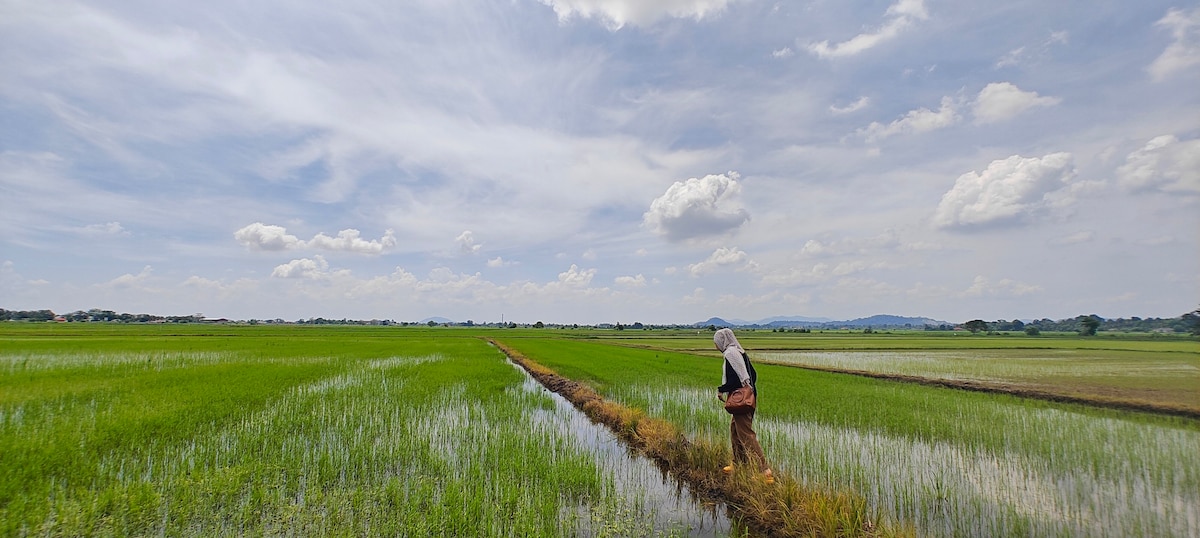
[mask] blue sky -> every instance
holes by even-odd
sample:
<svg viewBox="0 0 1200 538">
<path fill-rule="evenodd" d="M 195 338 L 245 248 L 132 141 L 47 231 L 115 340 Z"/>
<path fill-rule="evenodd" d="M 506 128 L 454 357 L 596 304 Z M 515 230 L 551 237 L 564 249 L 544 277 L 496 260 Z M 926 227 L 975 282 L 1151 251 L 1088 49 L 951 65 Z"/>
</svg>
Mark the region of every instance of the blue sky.
<svg viewBox="0 0 1200 538">
<path fill-rule="evenodd" d="M 0 308 L 68 311 L 98 308 L 127 312 L 236 318 L 425 319 L 666 323 L 792 315 L 846 319 L 883 313 L 957 321 L 1075 316 L 1175 317 L 1200 303 L 1200 6 L 1179 1 L 953 2 L 936 1 L 558 0 L 369 2 L 79 2 L 0 0 Z"/>
</svg>

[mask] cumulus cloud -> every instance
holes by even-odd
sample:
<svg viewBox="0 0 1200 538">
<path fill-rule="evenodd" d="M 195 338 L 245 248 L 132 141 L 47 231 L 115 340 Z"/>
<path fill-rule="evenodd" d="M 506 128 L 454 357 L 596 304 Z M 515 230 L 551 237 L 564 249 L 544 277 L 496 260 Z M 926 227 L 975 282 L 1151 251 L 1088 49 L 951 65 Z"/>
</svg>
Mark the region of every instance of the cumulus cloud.
<svg viewBox="0 0 1200 538">
<path fill-rule="evenodd" d="M 838 115 L 851 113 L 862 109 L 869 105 L 870 100 L 867 96 L 862 96 L 857 100 L 845 106 L 840 107 L 836 105 L 830 105 L 829 109 L 831 113 Z"/>
<path fill-rule="evenodd" d="M 966 228 L 1017 223 L 1028 219 L 1061 203 L 1056 197 L 1075 177 L 1072 154 L 1067 153 L 1053 153 L 1040 158 L 1015 155 L 1003 160 L 993 161 L 983 173 L 969 172 L 959 176 L 951 190 L 944 194 L 933 218 L 934 224 L 941 228 Z"/>
<path fill-rule="evenodd" d="M 1009 82 L 989 83 L 979 94 L 973 105 L 973 113 L 977 124 L 992 123 L 1007 120 L 1031 108 L 1057 105 L 1062 99 L 1055 97 L 1043 97 L 1032 91 L 1023 91 Z"/>
<path fill-rule="evenodd" d="M 749 219 L 748 213 L 736 201 L 740 192 L 739 176 L 735 171 L 727 174 L 709 175 L 699 179 L 691 178 L 684 182 L 676 182 L 661 196 L 652 201 L 649 211 L 644 214 L 644 225 L 672 241 L 724 234 L 737 229 Z"/>
<path fill-rule="evenodd" d="M 785 58 L 790 57 L 794 54 L 793 50 L 789 47 L 782 47 L 784 48 L 772 51 L 772 57 L 777 58 Z"/>
<path fill-rule="evenodd" d="M 387 230 L 379 240 L 368 240 L 361 238 L 360 230 L 352 229 L 341 230 L 335 238 L 320 232 L 310 240 L 306 241 L 288 233 L 284 227 L 256 222 L 238 230 L 233 234 L 236 240 L 251 250 L 278 251 L 300 249 L 304 248 L 372 254 L 379 254 L 397 244 L 393 230 Z"/>
<path fill-rule="evenodd" d="M 328 275 L 329 266 L 326 260 L 320 255 L 316 255 L 312 259 L 306 258 L 296 259 L 284 264 L 277 266 L 270 275 L 275 278 L 294 279 L 319 279 Z"/>
<path fill-rule="evenodd" d="M 600 21 L 611 30 L 617 30 L 627 24 L 647 26 L 667 17 L 700 19 L 721 12 L 732 0 L 658 0 L 650 2 L 642 0 L 541 0 L 543 4 L 551 7 L 562 23 L 576 16 L 583 18 L 594 18 Z"/>
<path fill-rule="evenodd" d="M 476 242 L 471 231 L 468 230 L 463 232 L 454 240 L 459 244 L 461 252 L 465 254 L 473 254 L 479 252 L 483 245 Z"/>
<path fill-rule="evenodd" d="M 885 23 L 875 31 L 859 34 L 846 41 L 830 45 L 828 40 L 812 43 L 807 47 L 810 52 L 821 58 L 835 58 L 855 55 L 875 47 L 884 42 L 894 38 L 918 21 L 925 20 L 929 17 L 922 0 L 900 0 L 889 7 L 885 15 L 887 19 Z"/>
<path fill-rule="evenodd" d="M 558 283 L 568 287 L 585 287 L 589 285 L 596 273 L 596 269 L 591 269 L 581 270 L 577 265 L 572 264 L 568 270 L 558 275 Z"/>
<path fill-rule="evenodd" d="M 389 229 L 380 240 L 365 240 L 361 238 L 359 230 L 353 229 L 347 229 L 339 232 L 336 238 L 320 233 L 306 243 L 309 248 L 338 251 L 356 252 L 370 254 L 379 254 L 386 248 L 394 247 L 396 243 L 393 231 Z"/>
<path fill-rule="evenodd" d="M 1163 135 L 1150 140 L 1141 148 L 1129 154 L 1124 165 L 1118 168 L 1116 172 L 1118 183 L 1125 188 L 1134 192 L 1155 190 L 1172 193 L 1200 194 L 1200 139 L 1181 141 L 1173 135 Z"/>
<path fill-rule="evenodd" d="M 490 268 L 498 268 L 511 266 L 516 264 L 517 262 L 506 260 L 499 256 L 495 258 L 489 259 L 487 262 L 487 266 Z"/>
<path fill-rule="evenodd" d="M 949 97 L 942 97 L 940 109 L 935 111 L 925 108 L 909 111 L 905 116 L 886 125 L 874 121 L 867 127 L 859 130 L 859 134 L 865 137 L 868 142 L 873 142 L 877 140 L 898 134 L 918 134 L 944 128 L 957 123 L 960 119 L 954 100 Z"/>
<path fill-rule="evenodd" d="M 614 279 L 615 284 L 626 287 L 637 288 L 645 287 L 647 283 L 646 279 L 642 274 L 638 274 L 635 276 L 620 276 Z"/>
<path fill-rule="evenodd" d="M 693 277 L 698 277 L 722 267 L 740 265 L 744 265 L 748 267 L 754 267 L 754 262 L 748 260 L 747 254 L 736 247 L 728 248 L 723 247 L 717 249 L 704 261 L 694 264 L 689 264 L 688 269 Z"/>
<path fill-rule="evenodd" d="M 126 288 L 135 287 L 147 281 L 150 277 L 153 270 L 151 266 L 147 265 L 136 275 L 127 273 L 109 281 L 105 285 L 106 287 L 117 288 Z"/>
<path fill-rule="evenodd" d="M 1168 46 L 1151 64 L 1147 69 L 1154 80 L 1160 81 L 1179 71 L 1187 69 L 1200 63 L 1200 8 L 1195 8 L 1189 11 L 1178 9 L 1170 9 L 1165 16 L 1156 23 L 1157 26 L 1169 29 L 1173 40 Z"/>
<path fill-rule="evenodd" d="M 275 251 L 293 249 L 304 243 L 295 236 L 288 234 L 284 227 L 256 222 L 237 230 L 234 234 L 235 239 L 248 248 L 259 250 Z"/>
</svg>

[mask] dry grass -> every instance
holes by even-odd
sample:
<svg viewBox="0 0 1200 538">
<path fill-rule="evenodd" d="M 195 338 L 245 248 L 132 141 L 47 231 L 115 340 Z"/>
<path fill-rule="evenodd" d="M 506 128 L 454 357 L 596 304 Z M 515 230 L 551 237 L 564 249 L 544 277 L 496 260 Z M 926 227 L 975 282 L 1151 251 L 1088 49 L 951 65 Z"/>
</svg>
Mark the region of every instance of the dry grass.
<svg viewBox="0 0 1200 538">
<path fill-rule="evenodd" d="M 767 484 L 759 473 L 742 468 L 727 476 L 720 470 L 730 459 L 730 447 L 704 442 L 690 442 L 672 423 L 646 416 L 644 412 L 606 400 L 590 387 L 562 376 L 502 344 L 492 341 L 497 347 L 547 388 L 564 396 L 594 421 L 605 425 L 625 442 L 654 460 L 698 495 L 723 502 L 732 509 L 744 524 L 763 536 L 778 537 L 856 537 L 911 536 L 915 534 L 911 528 L 895 529 L 882 528 L 868 519 L 866 500 L 850 492 L 829 492 L 806 489 L 786 475 L 776 474 L 775 484 Z"/>
</svg>

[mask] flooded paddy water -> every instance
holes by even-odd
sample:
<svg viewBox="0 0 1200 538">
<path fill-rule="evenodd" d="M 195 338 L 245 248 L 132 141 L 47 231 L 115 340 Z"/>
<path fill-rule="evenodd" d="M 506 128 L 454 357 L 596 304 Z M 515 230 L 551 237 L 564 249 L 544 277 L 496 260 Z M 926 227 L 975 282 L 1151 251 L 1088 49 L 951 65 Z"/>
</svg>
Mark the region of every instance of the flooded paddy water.
<svg viewBox="0 0 1200 538">
<path fill-rule="evenodd" d="M 570 438 L 597 463 L 603 475 L 612 478 L 615 496 L 620 499 L 620 506 L 598 507 L 578 506 L 573 513 L 563 515 L 564 520 L 574 521 L 581 536 L 623 536 L 635 531 L 631 526 L 621 527 L 636 520 L 639 526 L 649 520 L 654 534 L 706 537 L 745 535 L 746 530 L 735 527 L 727 515 L 727 508 L 724 504 L 700 499 L 691 493 L 688 487 L 670 476 L 650 459 L 625 445 L 605 426 L 594 423 L 562 396 L 547 389 L 517 365 L 513 364 L 525 377 L 521 390 L 551 399 L 553 408 L 532 410 L 535 424 L 550 427 L 563 436 Z M 619 513 L 604 513 L 615 510 Z"/>
</svg>

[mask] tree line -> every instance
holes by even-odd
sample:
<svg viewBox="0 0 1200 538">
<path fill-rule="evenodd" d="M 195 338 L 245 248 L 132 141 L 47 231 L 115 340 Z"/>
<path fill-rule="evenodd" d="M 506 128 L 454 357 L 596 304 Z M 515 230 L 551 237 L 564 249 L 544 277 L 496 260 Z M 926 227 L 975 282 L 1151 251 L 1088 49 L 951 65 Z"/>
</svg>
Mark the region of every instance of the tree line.
<svg viewBox="0 0 1200 538">
<path fill-rule="evenodd" d="M 1058 320 L 1042 319 L 1025 322 L 1018 320 L 1009 321 L 1002 319 L 989 322 L 979 319 L 972 320 L 957 326 L 927 327 L 927 330 L 951 330 L 958 328 L 969 330 L 973 333 L 986 332 L 1024 332 L 1033 336 L 1043 331 L 1056 332 L 1076 332 L 1085 336 L 1093 336 L 1099 331 L 1122 332 L 1162 332 L 1189 333 L 1200 336 L 1200 308 L 1176 318 L 1142 318 L 1138 317 L 1106 319 L 1094 314 L 1084 315 Z"/>
</svg>

